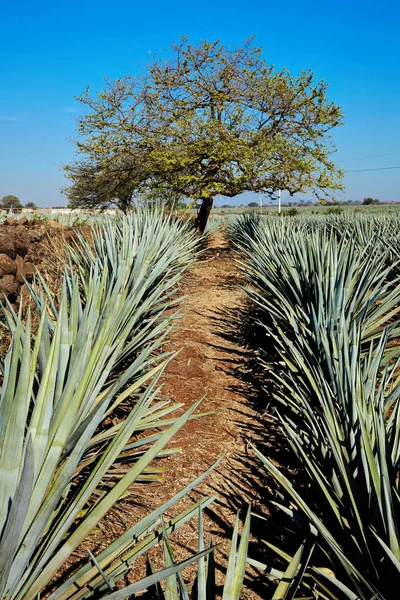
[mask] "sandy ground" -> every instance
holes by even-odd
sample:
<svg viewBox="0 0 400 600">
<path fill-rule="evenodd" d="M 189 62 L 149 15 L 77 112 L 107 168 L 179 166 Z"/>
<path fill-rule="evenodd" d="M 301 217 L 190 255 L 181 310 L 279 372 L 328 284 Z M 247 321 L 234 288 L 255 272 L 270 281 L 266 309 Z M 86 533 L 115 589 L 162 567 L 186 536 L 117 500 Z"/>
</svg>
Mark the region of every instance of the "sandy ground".
<svg viewBox="0 0 400 600">
<path fill-rule="evenodd" d="M 249 503 L 259 515 L 264 512 L 262 470 L 249 449 L 249 441 L 256 444 L 264 440 L 266 431 L 271 425 L 255 400 L 257 393 L 249 376 L 249 364 L 254 358 L 252 349 L 245 346 L 241 330 L 247 326 L 241 320 L 241 315 L 246 313 L 246 294 L 241 288 L 242 276 L 234 261 L 234 256 L 222 234 L 218 234 L 211 239 L 208 249 L 202 258 L 186 276 L 181 291 L 186 297 L 183 307 L 183 313 L 168 349 L 181 351 L 168 366 L 163 379 L 165 394 L 174 401 L 182 402 L 188 407 L 205 395 L 200 408 L 202 412 L 216 411 L 211 415 L 188 423 L 175 439 L 174 443 L 183 447 L 183 453 L 169 458 L 167 462 L 167 485 L 160 488 L 159 500 L 163 500 L 187 484 L 221 456 L 225 459 L 200 487 L 200 492 L 206 495 L 216 495 L 216 500 L 207 512 L 206 527 L 207 535 L 220 545 L 215 553 L 220 585 L 223 580 L 235 516 L 238 510 L 243 518 Z M 260 598 L 260 583 L 252 573 L 242 594 L 242 598 Z M 182 546 L 196 548 L 197 540 L 196 529 L 182 531 L 177 540 Z"/>
<path fill-rule="evenodd" d="M 216 496 L 215 500 L 205 512 L 204 525 L 206 543 L 218 544 L 215 554 L 218 594 L 222 591 L 234 522 L 238 511 L 242 523 L 250 503 L 254 512 L 265 516 L 265 474 L 248 446 L 250 442 L 262 447 L 274 447 L 275 425 L 264 413 L 265 399 L 253 377 L 254 349 L 247 341 L 247 297 L 241 286 L 243 277 L 235 263 L 234 256 L 223 234 L 219 233 L 211 238 L 207 250 L 184 277 L 178 292 L 186 297 L 181 306 L 181 316 L 165 350 L 179 352 L 168 365 L 162 379 L 162 394 L 174 403 L 183 403 L 182 412 L 204 396 L 198 412 L 213 413 L 188 422 L 172 441 L 169 447 L 181 447 L 183 451 L 160 461 L 166 468 L 166 479 L 164 483 L 136 486 L 131 491 L 136 498 L 128 497 L 120 502 L 99 525 L 84 545 L 78 549 L 59 575 L 64 579 L 68 571 L 75 570 L 77 562 L 87 560 L 86 547 L 90 547 L 95 554 L 148 512 L 170 498 L 201 474 L 220 457 L 224 457 L 221 463 L 193 492 L 170 511 L 165 518 L 172 517 L 195 501 L 208 496 Z M 198 523 L 196 518 L 174 533 L 170 538 L 177 560 L 185 558 L 198 549 Z M 266 589 L 264 576 L 249 569 L 241 598 L 253 600 L 272 596 Z M 260 521 L 253 518 L 249 555 L 262 560 L 265 547 L 257 537 L 260 532 Z M 146 574 L 146 562 L 143 556 L 134 565 L 125 582 L 136 581 Z M 154 568 L 158 570 L 165 566 L 161 548 L 156 546 L 150 553 Z M 197 567 L 193 565 L 183 572 L 184 580 L 194 583 Z"/>
</svg>

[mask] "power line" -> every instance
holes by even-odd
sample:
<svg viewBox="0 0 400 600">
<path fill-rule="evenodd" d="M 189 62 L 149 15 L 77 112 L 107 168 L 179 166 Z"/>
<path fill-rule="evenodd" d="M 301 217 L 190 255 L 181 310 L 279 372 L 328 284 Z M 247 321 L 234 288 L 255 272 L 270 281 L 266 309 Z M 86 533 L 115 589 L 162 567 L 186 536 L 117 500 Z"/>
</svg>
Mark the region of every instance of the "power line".
<svg viewBox="0 0 400 600">
<path fill-rule="evenodd" d="M 371 159 L 383 157 L 396 155 L 400 154 L 400 150 L 395 152 L 382 154 L 378 155 L 355 158 L 353 158 L 342 160 L 337 161 L 342 163 L 345 162 L 346 162 Z"/>
<path fill-rule="evenodd" d="M 346 173 L 363 172 L 374 171 L 389 170 L 394 169 L 398 169 L 400 168 L 400 164 L 399 166 L 395 166 L 378 168 L 357 169 L 355 170 L 347 170 L 343 171 Z"/>
</svg>

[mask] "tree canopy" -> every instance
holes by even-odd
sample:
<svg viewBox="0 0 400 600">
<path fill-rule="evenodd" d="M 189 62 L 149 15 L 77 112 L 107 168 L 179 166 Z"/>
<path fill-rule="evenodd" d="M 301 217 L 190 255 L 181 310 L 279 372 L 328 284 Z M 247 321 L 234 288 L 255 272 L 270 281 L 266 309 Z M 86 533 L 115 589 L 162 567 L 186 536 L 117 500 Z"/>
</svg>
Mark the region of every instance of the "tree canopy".
<svg viewBox="0 0 400 600">
<path fill-rule="evenodd" d="M 285 69 L 277 71 L 263 59 L 261 48 L 254 47 L 251 39 L 238 49 L 229 50 L 218 40 L 212 43 L 205 41 L 196 46 L 191 45 L 186 37 L 174 46 L 165 61 L 155 56 L 143 76 L 107 81 L 105 89 L 92 96 L 89 89 L 78 99 L 85 107 L 85 115 L 78 121 L 77 160 L 64 168 L 71 182 L 67 192 L 71 206 L 104 206 L 113 203 L 126 211 L 134 194 L 166 192 L 202 201 L 196 224 L 203 230 L 215 195 L 233 197 L 245 191 L 261 192 L 272 195 L 278 188 L 292 193 L 309 191 L 328 193 L 341 187 L 340 180 L 341 174 L 330 157 L 334 149 L 329 134 L 330 130 L 343 122 L 340 108 L 326 98 L 327 84 L 323 81 L 316 82 L 311 70 L 294 77 Z"/>
<path fill-rule="evenodd" d="M 20 201 L 18 197 L 14 195 L 11 194 L 3 196 L 0 200 L 0 209 L 7 209 L 18 208 L 22 206 Z"/>
</svg>

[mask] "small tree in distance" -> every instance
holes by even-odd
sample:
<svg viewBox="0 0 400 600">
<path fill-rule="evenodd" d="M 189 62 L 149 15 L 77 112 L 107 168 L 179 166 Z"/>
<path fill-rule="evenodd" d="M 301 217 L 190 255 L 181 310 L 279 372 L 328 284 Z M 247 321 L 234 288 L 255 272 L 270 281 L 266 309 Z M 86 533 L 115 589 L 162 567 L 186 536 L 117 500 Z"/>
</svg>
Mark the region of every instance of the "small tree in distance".
<svg viewBox="0 0 400 600">
<path fill-rule="evenodd" d="M 37 207 L 37 205 L 33 202 L 29 202 L 25 204 L 25 208 L 34 209 L 38 208 Z"/>
<path fill-rule="evenodd" d="M 363 201 L 363 205 L 370 205 L 379 203 L 379 201 L 378 199 L 374 199 L 370 197 L 365 197 Z"/>
<path fill-rule="evenodd" d="M 114 82 L 107 81 L 105 89 L 92 98 L 88 90 L 79 99 L 85 107 L 85 115 L 79 121 L 77 146 L 78 160 L 64 168 L 72 184 L 66 191 L 71 206 L 80 207 L 104 206 L 113 203 L 126 211 L 132 201 L 133 193 L 151 189 L 154 193 L 169 188 L 174 194 L 202 201 L 195 224 L 203 232 L 216 195 L 231 197 L 250 191 L 273 195 L 277 189 L 298 192 L 339 189 L 341 173 L 329 157 L 333 149 L 328 133 L 343 121 L 340 108 L 326 99 L 326 82 L 315 82 L 313 73 L 304 71 L 297 77 L 291 76 L 287 70 L 277 71 L 263 59 L 261 48 L 253 47 L 251 39 L 238 49 L 229 50 L 218 41 L 211 43 L 204 41 L 194 47 L 184 37 L 179 45 L 174 45 L 167 60 L 153 59 L 143 77 L 118 79 Z"/>
<path fill-rule="evenodd" d="M 14 195 L 6 195 L 1 198 L 0 203 L 0 209 L 6 209 L 21 208 L 22 206 L 18 197 Z"/>
<path fill-rule="evenodd" d="M 253 202 L 248 203 L 248 207 L 252 208 L 256 208 L 258 207 L 258 203 L 253 201 Z"/>
</svg>

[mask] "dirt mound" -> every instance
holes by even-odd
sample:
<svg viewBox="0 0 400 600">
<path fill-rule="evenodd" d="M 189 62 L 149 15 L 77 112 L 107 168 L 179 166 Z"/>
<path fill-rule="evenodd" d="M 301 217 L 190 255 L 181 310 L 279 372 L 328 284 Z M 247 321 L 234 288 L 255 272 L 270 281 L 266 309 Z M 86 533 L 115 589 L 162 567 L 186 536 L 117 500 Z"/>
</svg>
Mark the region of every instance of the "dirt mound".
<svg viewBox="0 0 400 600">
<path fill-rule="evenodd" d="M 26 281 L 31 282 L 37 270 L 46 273 L 50 264 L 56 262 L 57 247 L 61 256 L 64 247 L 76 234 L 76 230 L 71 227 L 65 227 L 54 221 L 29 220 L 24 217 L 18 220 L 10 218 L 0 225 L 0 301 L 4 302 L 5 298 L 12 304 L 14 308 L 18 308 L 21 299 L 27 296 Z"/>
</svg>

